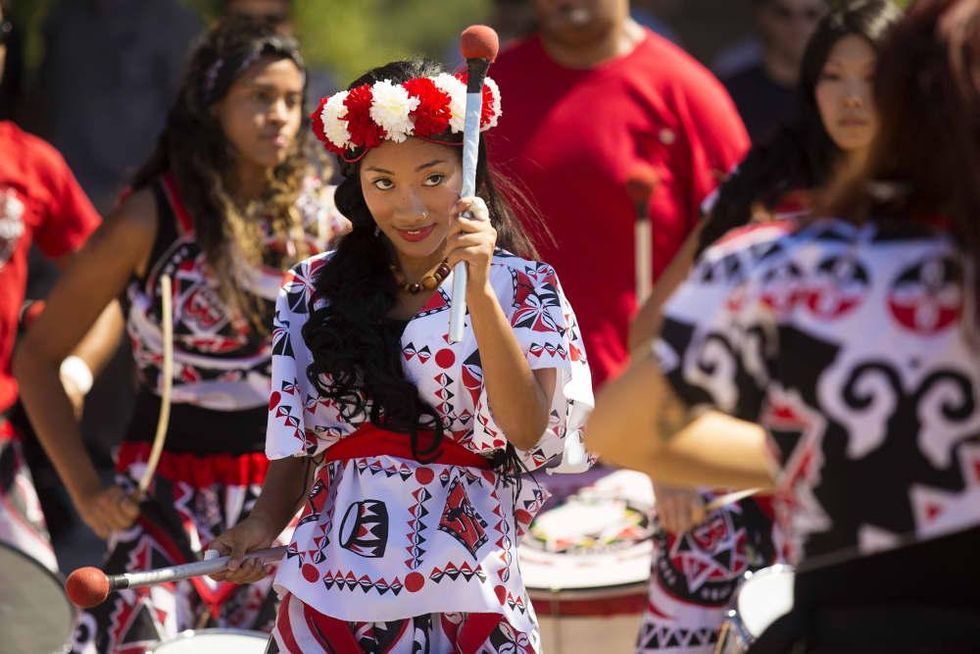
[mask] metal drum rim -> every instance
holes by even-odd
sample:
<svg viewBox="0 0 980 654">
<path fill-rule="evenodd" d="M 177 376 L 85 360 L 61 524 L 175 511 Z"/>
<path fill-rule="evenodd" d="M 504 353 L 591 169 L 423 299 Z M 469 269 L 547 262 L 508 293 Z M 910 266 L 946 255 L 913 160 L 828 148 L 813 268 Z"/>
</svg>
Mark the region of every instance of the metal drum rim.
<svg viewBox="0 0 980 654">
<path fill-rule="evenodd" d="M 67 652 L 73 629 L 78 616 L 78 610 L 68 597 L 65 591 L 65 577 L 59 572 L 51 570 L 40 561 L 21 549 L 8 542 L 0 541 L 0 550 L 7 550 L 15 554 L 26 561 L 37 570 L 43 573 L 47 578 L 55 583 L 61 591 L 61 595 L 64 600 L 64 605 L 68 608 L 69 616 L 69 627 L 65 637 L 65 642 L 62 649 Z"/>
<path fill-rule="evenodd" d="M 256 640 L 261 639 L 268 642 L 269 634 L 260 631 L 243 629 L 227 628 L 207 628 L 203 629 L 190 629 L 181 631 L 173 637 L 158 643 L 149 651 L 150 654 L 160 651 L 160 648 L 184 640 L 189 640 L 198 636 L 206 636 L 211 634 L 218 635 L 236 635 L 255 636 Z"/>
</svg>

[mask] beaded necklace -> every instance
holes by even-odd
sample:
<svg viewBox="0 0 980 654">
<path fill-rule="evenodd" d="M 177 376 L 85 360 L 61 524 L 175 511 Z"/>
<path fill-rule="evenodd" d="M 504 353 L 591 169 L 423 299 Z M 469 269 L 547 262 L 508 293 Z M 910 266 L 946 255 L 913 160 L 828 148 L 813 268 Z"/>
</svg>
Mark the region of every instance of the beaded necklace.
<svg viewBox="0 0 980 654">
<path fill-rule="evenodd" d="M 397 265 L 392 264 L 390 268 L 395 278 L 396 282 L 400 287 L 404 291 L 414 295 L 419 293 L 423 290 L 431 291 L 437 288 L 442 281 L 447 277 L 451 270 L 445 258 L 434 270 L 426 274 L 417 282 L 407 282 L 403 273 Z"/>
</svg>

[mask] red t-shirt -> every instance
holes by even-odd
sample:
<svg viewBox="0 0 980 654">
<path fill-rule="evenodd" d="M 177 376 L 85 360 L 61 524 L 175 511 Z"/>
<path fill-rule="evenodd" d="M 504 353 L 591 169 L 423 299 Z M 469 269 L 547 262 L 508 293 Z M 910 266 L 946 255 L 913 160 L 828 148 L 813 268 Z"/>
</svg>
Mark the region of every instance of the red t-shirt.
<svg viewBox="0 0 980 654">
<path fill-rule="evenodd" d="M 650 33 L 631 53 L 583 71 L 560 66 L 546 54 L 537 36 L 518 43 L 502 53 L 489 72 L 501 88 L 503 114 L 498 126 L 486 133 L 490 162 L 529 196 L 557 244 L 535 239 L 542 259 L 556 268 L 580 322 L 596 387 L 622 367 L 627 357 L 626 344 L 629 322 L 635 312 L 634 227 L 636 212 L 624 186 L 639 163 L 652 167 L 658 181 L 648 207 L 653 225 L 653 267 L 656 275 L 664 269 L 698 218 L 700 203 L 719 181 L 742 158 L 750 143 L 734 106 L 721 84 L 689 55 L 662 38 Z"/>
<path fill-rule="evenodd" d="M 12 122 L 0 121 L 0 237 L 0 411 L 6 410 L 14 402 L 17 393 L 16 384 L 11 372 L 11 357 L 17 329 L 18 315 L 24 299 L 27 273 L 27 256 L 31 243 L 35 242 L 43 253 L 50 257 L 59 257 L 78 249 L 100 222 L 100 217 L 80 187 L 60 154 L 46 142 L 22 131 Z"/>
</svg>

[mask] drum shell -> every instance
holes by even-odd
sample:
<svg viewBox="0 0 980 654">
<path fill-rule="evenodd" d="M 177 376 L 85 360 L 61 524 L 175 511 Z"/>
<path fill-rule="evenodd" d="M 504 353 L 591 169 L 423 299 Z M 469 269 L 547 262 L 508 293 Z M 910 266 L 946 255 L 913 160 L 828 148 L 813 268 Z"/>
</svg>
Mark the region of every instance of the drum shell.
<svg viewBox="0 0 980 654">
<path fill-rule="evenodd" d="M 235 629 L 203 629 L 183 631 L 175 637 L 159 643 L 149 651 L 153 654 L 194 654 L 198 652 L 208 652 L 208 654 L 265 654 L 268 645 L 269 635 L 261 632 Z"/>
<path fill-rule="evenodd" d="M 63 580 L 51 571 L 41 562 L 14 546 L 0 542 L 0 651 L 21 652 L 54 652 L 67 651 L 76 613 L 64 591 Z"/>
<path fill-rule="evenodd" d="M 634 650 L 643 612 L 648 604 L 648 583 L 653 550 L 652 525 L 653 494 L 647 476 L 632 471 L 600 471 L 581 476 L 587 481 L 566 493 L 556 492 L 560 501 L 540 512 L 519 552 L 522 574 L 540 626 L 542 650 L 554 654 L 582 654 L 600 651 L 629 652 Z M 608 533 L 605 527 L 612 527 L 612 533 L 621 533 L 615 524 L 605 525 L 603 515 L 622 515 L 622 539 L 609 549 L 591 552 L 588 547 L 559 552 L 542 549 L 542 541 L 555 534 L 574 536 L 582 525 L 585 536 L 593 533 L 592 528 Z M 527 543 L 535 538 L 535 529 L 549 533 L 538 535 L 539 543 Z M 557 476 L 567 485 L 575 475 Z M 604 502 L 612 510 L 603 513 Z"/>
<path fill-rule="evenodd" d="M 584 654 L 602 651 L 615 652 L 633 652 L 643 612 L 647 604 L 647 586 L 645 582 L 636 584 L 576 591 L 551 591 L 539 589 L 528 589 L 538 619 L 544 651 L 556 654 Z"/>
</svg>

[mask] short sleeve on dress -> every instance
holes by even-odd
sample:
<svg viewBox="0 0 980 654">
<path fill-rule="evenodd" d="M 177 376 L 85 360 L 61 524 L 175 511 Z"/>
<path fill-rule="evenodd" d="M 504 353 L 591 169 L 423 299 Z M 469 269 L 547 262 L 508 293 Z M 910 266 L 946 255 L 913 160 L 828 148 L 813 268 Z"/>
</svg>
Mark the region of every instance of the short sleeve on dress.
<svg viewBox="0 0 980 654">
<path fill-rule="evenodd" d="M 584 347 L 575 314 L 563 291 L 553 267 L 539 262 L 523 261 L 508 267 L 510 289 L 504 289 L 500 296 L 516 338 L 532 370 L 552 368 L 556 371 L 556 383 L 550 410 L 548 426 L 537 446 L 528 451 L 518 451 L 529 471 L 539 468 L 562 456 L 565 439 L 573 435 L 580 438 L 586 417 L 594 405 L 591 377 Z"/>
<path fill-rule="evenodd" d="M 771 354 L 776 351 L 777 330 L 762 287 L 760 259 L 772 252 L 770 245 L 774 236 L 783 234 L 785 230 L 781 228 L 746 228 L 745 232 L 707 250 L 697 262 L 691 274 L 666 304 L 661 332 L 653 347 L 664 375 L 679 398 L 692 408 L 712 408 L 745 420 L 758 421 L 770 376 Z M 766 270 L 777 269 L 767 263 Z"/>
<path fill-rule="evenodd" d="M 307 370 L 313 358 L 302 335 L 302 329 L 310 317 L 310 313 L 314 306 L 314 285 L 317 274 L 330 255 L 317 255 L 299 264 L 288 272 L 277 298 L 273 323 L 270 401 L 266 437 L 266 454 L 272 460 L 294 456 L 316 456 L 338 440 L 345 432 L 344 423 L 330 403 L 322 399 L 308 377 Z"/>
</svg>

